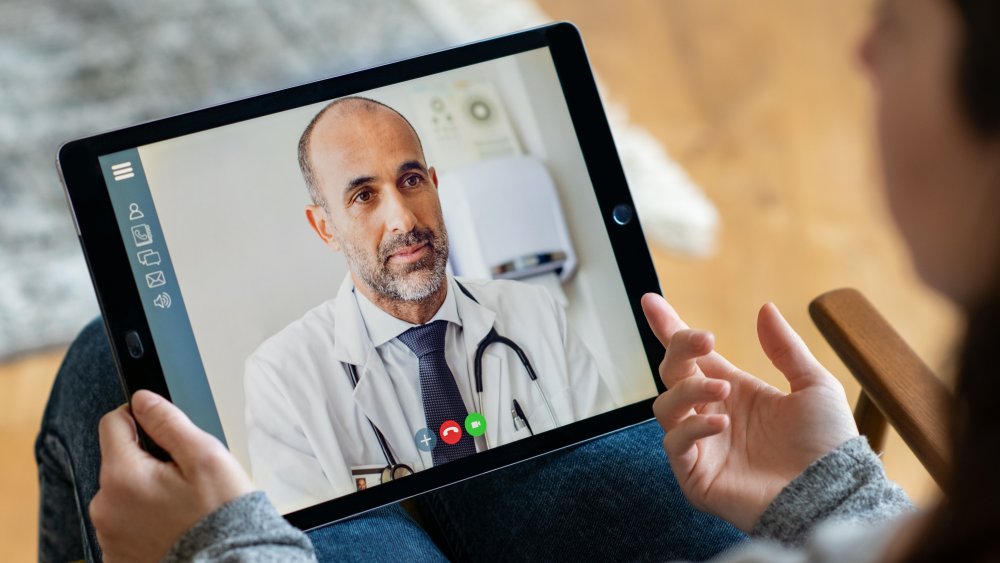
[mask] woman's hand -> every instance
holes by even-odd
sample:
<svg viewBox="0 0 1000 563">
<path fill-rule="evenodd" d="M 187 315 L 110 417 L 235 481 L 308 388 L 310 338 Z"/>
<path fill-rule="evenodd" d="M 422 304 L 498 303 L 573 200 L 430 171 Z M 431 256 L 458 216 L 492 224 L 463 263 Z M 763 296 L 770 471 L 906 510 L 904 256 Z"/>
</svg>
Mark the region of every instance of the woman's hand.
<svg viewBox="0 0 1000 563">
<path fill-rule="evenodd" d="M 764 305 L 758 316 L 757 330 L 762 350 L 790 384 L 791 393 L 785 393 L 732 365 L 714 350 L 714 337 L 708 332 L 689 329 L 661 295 L 646 294 L 641 302 L 648 322 L 667 351 L 658 371 L 667 390 L 654 401 L 653 412 L 666 433 L 663 444 L 683 493 L 696 508 L 720 516 L 748 533 L 775 496 L 811 463 L 858 434 L 843 387 L 835 377 L 822 367 L 773 304 Z"/>
<path fill-rule="evenodd" d="M 150 438 L 170 454 L 173 462 L 162 462 L 140 448 L 133 418 L 126 404 L 102 417 L 99 429 L 102 459 L 99 482 L 100 488 L 90 505 L 90 514 L 105 561 L 154 561 L 162 559 L 185 531 L 226 503 L 254 490 L 247 474 L 219 440 L 195 426 L 181 410 L 160 396 L 148 391 L 139 391 L 132 397 L 132 413 Z"/>
</svg>

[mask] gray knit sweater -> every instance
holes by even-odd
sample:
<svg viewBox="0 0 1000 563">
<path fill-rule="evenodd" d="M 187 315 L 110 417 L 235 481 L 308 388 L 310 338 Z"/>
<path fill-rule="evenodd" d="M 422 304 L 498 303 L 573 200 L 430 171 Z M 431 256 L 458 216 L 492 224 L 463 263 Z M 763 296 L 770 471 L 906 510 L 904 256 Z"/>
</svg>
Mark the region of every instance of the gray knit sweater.
<svg viewBox="0 0 1000 563">
<path fill-rule="evenodd" d="M 864 437 L 858 437 L 849 441 L 814 463 L 782 491 L 763 513 L 751 534 L 758 539 L 716 559 L 718 563 L 784 562 L 795 563 L 836 561 L 858 563 L 879 560 L 901 517 L 912 510 L 912 505 L 904 492 L 886 478 L 881 462 L 869 447 Z M 245 562 L 268 561 L 316 561 L 308 536 L 287 523 L 259 491 L 234 500 L 203 519 L 181 537 L 164 560 L 169 562 L 222 560 Z"/>
</svg>

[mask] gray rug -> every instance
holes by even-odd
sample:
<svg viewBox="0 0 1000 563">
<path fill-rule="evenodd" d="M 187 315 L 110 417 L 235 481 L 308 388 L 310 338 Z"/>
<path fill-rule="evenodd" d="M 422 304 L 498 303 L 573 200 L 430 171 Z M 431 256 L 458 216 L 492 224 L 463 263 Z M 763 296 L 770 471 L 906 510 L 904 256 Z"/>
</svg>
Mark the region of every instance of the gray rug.
<svg viewBox="0 0 1000 563">
<path fill-rule="evenodd" d="M 547 19 L 530 0 L 342 0 L 322 2 L 303 0 L 1 0 L 0 5 L 0 358 L 68 342 L 84 323 L 98 313 L 92 287 L 52 161 L 61 141 L 303 82 L 537 24 Z M 654 203 L 662 201 L 665 189 L 673 204 L 659 208 L 651 204 L 643 222 L 657 227 L 662 243 L 701 253 L 715 228 L 715 211 L 647 134 L 626 124 L 619 110 L 618 145 L 632 179 L 656 178 Z"/>
<path fill-rule="evenodd" d="M 58 146 L 64 140 L 295 84 L 445 46 L 451 43 L 416 4 L 400 0 L 310 1 L 185 0 L 4 0 L 0 5 L 0 356 L 65 342 L 89 319 L 98 313 L 93 291 L 52 161 Z"/>
</svg>

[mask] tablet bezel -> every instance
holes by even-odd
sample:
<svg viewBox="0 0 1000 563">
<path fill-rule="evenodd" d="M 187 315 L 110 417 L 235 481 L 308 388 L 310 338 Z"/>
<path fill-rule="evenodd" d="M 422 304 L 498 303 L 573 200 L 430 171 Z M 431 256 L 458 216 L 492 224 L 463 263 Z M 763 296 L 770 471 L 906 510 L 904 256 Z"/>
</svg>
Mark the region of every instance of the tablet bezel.
<svg viewBox="0 0 1000 563">
<path fill-rule="evenodd" d="M 139 389 L 150 389 L 168 398 L 169 394 L 143 309 L 98 160 L 100 156 L 352 94 L 543 47 L 549 48 L 632 310 L 658 393 L 665 389 L 657 374 L 664 350 L 644 320 L 639 300 L 644 293 L 661 291 L 581 38 L 576 26 L 561 22 L 428 54 L 68 142 L 59 149 L 57 163 L 90 272 L 126 397 Z M 284 515 L 289 522 L 304 530 L 312 529 L 619 430 L 650 419 L 653 397 L 516 442 L 519 446 L 499 448 L 357 493 L 347 495 Z M 128 353 L 124 335 L 130 331 L 138 332 L 146 351 L 138 360 Z M 625 205 L 634 217 L 623 225 L 612 216 L 616 207 Z M 161 452 L 143 435 L 144 446 L 162 456 Z"/>
</svg>

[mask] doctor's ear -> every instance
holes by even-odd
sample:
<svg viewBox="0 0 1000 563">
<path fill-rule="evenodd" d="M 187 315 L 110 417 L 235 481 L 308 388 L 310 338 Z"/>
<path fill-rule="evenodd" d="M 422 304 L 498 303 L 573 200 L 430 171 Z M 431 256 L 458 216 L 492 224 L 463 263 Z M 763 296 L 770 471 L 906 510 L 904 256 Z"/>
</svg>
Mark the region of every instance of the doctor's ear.
<svg viewBox="0 0 1000 563">
<path fill-rule="evenodd" d="M 316 205 L 308 205 L 305 209 L 305 213 L 307 220 L 311 227 L 326 245 L 338 252 L 342 249 L 333 231 L 328 213 L 322 206 Z"/>
<path fill-rule="evenodd" d="M 436 189 L 438 186 L 438 180 L 435 168 L 433 166 L 428 169 L 428 173 Z"/>
</svg>

